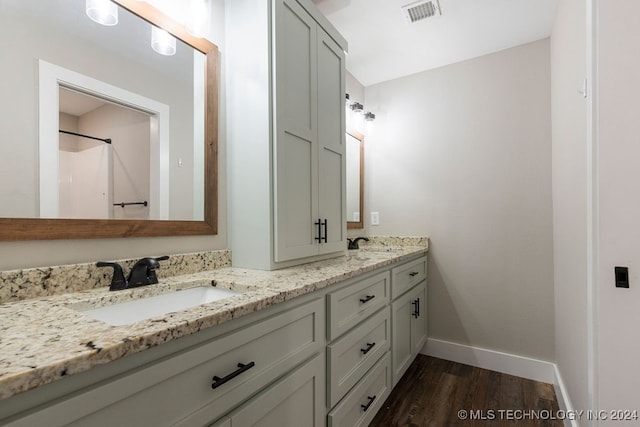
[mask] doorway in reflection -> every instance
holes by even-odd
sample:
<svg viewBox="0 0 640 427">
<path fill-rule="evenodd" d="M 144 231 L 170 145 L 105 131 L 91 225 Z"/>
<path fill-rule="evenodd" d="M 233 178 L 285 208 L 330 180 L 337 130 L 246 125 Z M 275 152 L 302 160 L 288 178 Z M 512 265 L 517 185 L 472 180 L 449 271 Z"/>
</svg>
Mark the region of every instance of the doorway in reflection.
<svg viewBox="0 0 640 427">
<path fill-rule="evenodd" d="M 59 93 L 59 122 L 60 126 L 58 160 L 59 218 L 106 219 L 149 219 L 150 182 L 152 178 L 150 172 L 151 116 L 147 113 L 60 86 Z"/>
</svg>

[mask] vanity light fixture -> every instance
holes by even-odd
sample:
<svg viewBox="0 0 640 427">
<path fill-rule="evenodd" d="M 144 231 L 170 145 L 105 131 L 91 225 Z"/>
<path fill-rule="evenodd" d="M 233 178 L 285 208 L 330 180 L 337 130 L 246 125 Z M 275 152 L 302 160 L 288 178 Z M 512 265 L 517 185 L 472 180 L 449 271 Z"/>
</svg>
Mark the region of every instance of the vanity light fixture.
<svg viewBox="0 0 640 427">
<path fill-rule="evenodd" d="M 375 119 L 375 114 L 370 112 L 368 112 L 364 114 L 364 119 L 367 121 L 374 121 Z"/>
<path fill-rule="evenodd" d="M 152 25 L 151 45 L 154 51 L 160 54 L 167 56 L 173 56 L 176 52 L 176 39 L 172 36 L 166 31 L 156 27 Z"/>
<path fill-rule="evenodd" d="M 110 0 L 86 0 L 85 7 L 86 5 L 86 14 L 93 21 L 106 26 L 115 26 L 118 22 L 118 6 Z"/>
<path fill-rule="evenodd" d="M 358 113 L 362 113 L 364 106 L 361 104 L 357 102 L 355 102 L 351 104 L 350 107 L 354 112 Z"/>
</svg>

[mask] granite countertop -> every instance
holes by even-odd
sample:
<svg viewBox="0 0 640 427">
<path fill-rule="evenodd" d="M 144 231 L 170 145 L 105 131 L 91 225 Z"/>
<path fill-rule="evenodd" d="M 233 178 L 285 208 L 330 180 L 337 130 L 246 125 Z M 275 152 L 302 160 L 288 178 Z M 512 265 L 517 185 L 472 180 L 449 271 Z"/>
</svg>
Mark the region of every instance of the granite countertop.
<svg viewBox="0 0 640 427">
<path fill-rule="evenodd" d="M 261 271 L 230 267 L 160 279 L 160 284 L 114 292 L 102 288 L 28 299 L 0 304 L 0 400 L 11 396 L 118 359 L 251 313 L 388 265 L 406 260 L 427 252 L 428 246 L 387 246 L 356 251 L 349 251 L 348 255 L 275 271 Z M 238 294 L 221 300 L 124 326 L 112 326 L 91 318 L 72 308 L 80 306 L 95 307 L 167 292 L 182 288 L 209 285 L 236 290 Z"/>
</svg>

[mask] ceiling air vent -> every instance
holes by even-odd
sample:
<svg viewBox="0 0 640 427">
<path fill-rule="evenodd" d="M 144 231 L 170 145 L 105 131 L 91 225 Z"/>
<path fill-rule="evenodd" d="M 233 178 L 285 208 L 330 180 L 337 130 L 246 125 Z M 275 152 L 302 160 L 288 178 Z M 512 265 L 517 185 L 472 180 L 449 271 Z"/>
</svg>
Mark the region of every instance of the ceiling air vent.
<svg viewBox="0 0 640 427">
<path fill-rule="evenodd" d="M 402 7 L 405 17 L 408 23 L 412 23 L 441 14 L 440 4 L 438 0 L 429 0 L 425 1 L 423 0 L 406 5 Z"/>
</svg>

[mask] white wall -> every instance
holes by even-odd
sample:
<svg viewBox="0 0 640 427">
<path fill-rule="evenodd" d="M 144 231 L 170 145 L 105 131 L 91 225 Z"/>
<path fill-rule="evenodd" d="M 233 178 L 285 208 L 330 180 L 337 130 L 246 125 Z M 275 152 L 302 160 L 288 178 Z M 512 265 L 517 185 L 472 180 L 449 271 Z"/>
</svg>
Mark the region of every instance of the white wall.
<svg viewBox="0 0 640 427">
<path fill-rule="evenodd" d="M 596 96 L 598 117 L 598 189 L 599 198 L 598 275 L 597 368 L 598 378 L 597 396 L 599 409 L 640 409 L 640 375 L 637 370 L 640 357 L 640 341 L 638 330 L 640 323 L 640 225 L 640 200 L 638 193 L 640 178 L 640 88 L 638 81 L 640 66 L 640 27 L 638 23 L 640 4 L 637 0 L 612 1 L 596 1 L 598 16 L 598 92 Z M 614 287 L 614 266 L 629 266 L 630 289 Z M 611 421 L 611 425 L 638 425 L 637 421 L 624 423 Z"/>
<path fill-rule="evenodd" d="M 112 199 L 113 203 L 150 201 L 150 116 L 144 113 L 108 103 L 80 117 L 79 122 L 80 133 L 112 139 L 111 147 L 113 160 L 112 169 L 109 173 L 112 177 L 113 193 Z M 120 219 L 149 219 L 150 206 L 133 205 L 122 208 L 109 206 L 113 218 Z M 191 215 L 191 186 L 187 183 L 183 192 L 179 192 L 180 198 L 173 198 L 177 204 L 184 205 Z M 174 214 L 170 218 L 185 218 Z"/>
<path fill-rule="evenodd" d="M 587 277 L 589 265 L 587 255 L 588 230 L 587 213 L 587 180 L 589 172 L 587 161 L 587 100 L 579 92 L 587 75 L 586 40 L 586 1 L 561 0 L 557 9 L 551 41 L 552 137 L 552 160 L 554 243 L 555 330 L 555 360 L 574 409 L 590 409 L 588 390 L 588 315 L 587 311 L 588 293 Z"/>
<path fill-rule="evenodd" d="M 543 40 L 479 58 L 368 87 L 365 91 L 365 106 L 377 115 L 366 138 L 365 156 L 367 227 L 370 235 L 426 235 L 432 237 L 429 264 L 429 337 L 547 360 L 554 360 L 554 336 L 551 183 L 550 93 L 549 40 Z M 379 211 L 381 226 L 369 226 L 369 211 Z"/>
<path fill-rule="evenodd" d="M 93 261 L 141 257 L 151 255 L 186 253 L 196 251 L 222 249 L 227 247 L 226 149 L 225 100 L 225 91 L 223 82 L 225 77 L 224 64 L 224 0 L 212 0 L 212 11 L 211 40 L 218 45 L 222 57 L 221 66 L 219 105 L 218 172 L 218 236 L 104 239 L 15 242 L 0 242 L 0 270 Z M 35 130 L 29 126 L 36 117 L 29 116 L 7 125 L 1 124 L 0 129 L 12 131 L 3 136 L 3 140 L 13 140 L 16 144 L 35 139 Z M 0 149 L 1 158 L 11 158 L 12 163 L 33 162 L 38 154 L 20 151 L 14 152 L 10 149 L 6 154 Z M 26 178 L 32 186 L 37 182 L 35 173 L 30 172 L 18 175 L 11 169 L 0 168 L 0 180 Z M 27 103 L 36 98 L 35 87 L 27 91 L 13 106 L 17 109 L 26 109 L 32 113 L 32 108 Z M 0 93 L 4 93 L 16 80 L 0 80 Z M 33 198 L 28 193 L 24 198 Z"/>
</svg>

